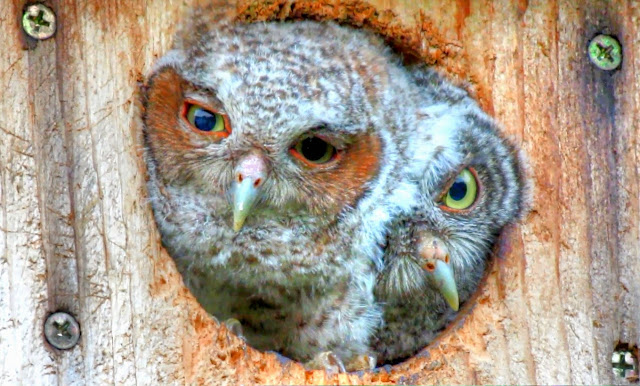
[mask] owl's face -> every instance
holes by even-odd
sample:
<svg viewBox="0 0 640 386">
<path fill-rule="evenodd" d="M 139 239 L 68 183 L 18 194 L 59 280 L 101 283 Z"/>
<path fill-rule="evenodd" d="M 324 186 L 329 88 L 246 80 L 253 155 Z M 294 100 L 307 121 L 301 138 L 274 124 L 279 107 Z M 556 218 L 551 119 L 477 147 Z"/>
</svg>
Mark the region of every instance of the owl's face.
<svg viewBox="0 0 640 386">
<path fill-rule="evenodd" d="M 447 302 L 452 309 L 457 310 L 459 301 L 463 301 L 474 291 L 481 276 L 491 247 L 503 226 L 519 217 L 524 211 L 526 195 L 525 177 L 516 150 L 511 143 L 502 137 L 492 120 L 478 108 L 465 92 L 450 85 L 432 72 L 415 73 L 417 84 L 424 87 L 423 124 L 437 126 L 452 133 L 451 141 L 442 147 L 435 157 L 428 162 L 417 180 L 421 193 L 418 201 L 412 210 L 399 217 L 389 234 L 385 258 L 389 263 L 383 287 L 393 296 L 428 296 L 434 304 Z M 444 115 L 439 112 L 443 103 L 449 106 Z"/>
<path fill-rule="evenodd" d="M 214 215 L 225 220 L 229 228 L 239 231 L 247 227 L 269 227 L 272 221 L 282 223 L 292 218 L 332 222 L 342 210 L 354 207 L 369 187 L 368 183 L 378 175 L 385 138 L 396 124 L 380 108 L 389 94 L 382 87 L 389 81 L 387 58 L 381 57 L 356 38 L 370 39 L 369 35 L 347 34 L 332 25 L 298 23 L 276 29 L 262 24 L 235 26 L 228 25 L 209 31 L 206 36 L 188 36 L 161 61 L 149 82 L 146 99 L 145 132 L 150 153 L 155 161 L 157 174 L 166 186 L 188 189 L 194 194 L 205 196 Z M 324 44 L 323 36 L 336 44 Z"/>
<path fill-rule="evenodd" d="M 293 271 L 319 270 L 324 261 L 338 262 L 352 260 L 354 253 L 380 265 L 387 223 L 402 206 L 408 206 L 405 178 L 399 166 L 407 163 L 402 154 L 408 143 L 413 122 L 412 99 L 403 97 L 411 87 L 409 76 L 382 41 L 370 34 L 334 25 L 309 22 L 203 26 L 196 23 L 178 36 L 174 48 L 158 61 L 144 91 L 144 129 L 151 201 L 165 245 L 174 258 L 206 261 L 216 265 L 228 264 L 254 274 L 259 270 L 245 261 L 258 261 L 274 271 L 284 263 Z M 423 146 L 423 152 L 430 153 L 431 147 Z M 407 109 L 388 108 L 401 104 Z"/>
</svg>

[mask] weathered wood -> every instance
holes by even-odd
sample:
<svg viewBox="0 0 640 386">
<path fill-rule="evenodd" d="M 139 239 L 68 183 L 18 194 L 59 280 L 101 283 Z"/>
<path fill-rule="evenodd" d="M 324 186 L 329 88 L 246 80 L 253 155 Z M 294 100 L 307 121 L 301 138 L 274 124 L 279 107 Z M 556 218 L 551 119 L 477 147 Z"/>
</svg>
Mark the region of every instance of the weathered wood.
<svg viewBox="0 0 640 386">
<path fill-rule="evenodd" d="M 37 42 L 27 39 L 19 26 L 24 0 L 2 0 L 0 59 L 0 385 L 34 381 L 45 384 L 320 383 L 443 383 L 594 384 L 625 383 L 612 376 L 610 358 L 617 341 L 640 344 L 640 69 L 640 4 L 636 1 L 575 1 L 477 0 L 370 1 L 376 12 L 364 2 L 244 1 L 237 5 L 252 20 L 287 15 L 338 19 L 375 28 L 406 53 L 418 54 L 456 78 L 468 81 L 485 109 L 495 116 L 528 154 L 533 187 L 532 212 L 521 225 L 511 230 L 500 246 L 500 255 L 469 311 L 422 354 L 396 366 L 369 373 L 329 375 L 253 350 L 211 320 L 183 286 L 173 263 L 160 245 L 146 197 L 139 126 L 135 118 L 135 84 L 169 46 L 179 17 L 194 1 L 137 0 L 118 2 L 63 0 L 49 2 L 58 16 L 59 30 L 53 39 Z M 59 352 L 44 343 L 42 328 L 46 315 L 61 308 L 75 314 L 83 330 L 79 345 L 69 351 Z M 589 63 L 586 53 L 588 40 L 601 31 L 617 36 L 624 48 L 623 66 L 615 72 L 602 72 Z"/>
</svg>

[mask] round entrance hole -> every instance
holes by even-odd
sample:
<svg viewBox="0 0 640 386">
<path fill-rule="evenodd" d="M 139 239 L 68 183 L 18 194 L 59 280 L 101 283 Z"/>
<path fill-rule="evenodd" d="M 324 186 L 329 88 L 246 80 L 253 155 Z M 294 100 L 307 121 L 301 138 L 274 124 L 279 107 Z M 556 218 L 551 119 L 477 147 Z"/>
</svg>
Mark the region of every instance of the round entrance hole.
<svg viewBox="0 0 640 386">
<path fill-rule="evenodd" d="M 488 328 L 485 322 L 494 318 L 493 310 L 478 314 L 476 305 L 487 305 L 493 295 L 490 291 L 502 291 L 494 284 L 488 289 L 486 283 L 499 274 L 500 266 L 489 264 L 479 288 L 471 298 L 466 301 L 457 316 L 438 337 L 414 357 L 392 366 L 382 366 L 375 370 L 356 374 L 328 375 L 321 372 L 303 370 L 299 364 L 290 362 L 285 358 L 268 353 L 264 354 L 242 345 L 243 355 L 236 349 L 229 350 L 229 341 L 226 345 L 221 340 L 236 339 L 221 333 L 211 343 L 227 347 L 218 351 L 218 359 L 241 363 L 249 354 L 253 366 L 246 370 L 257 373 L 258 378 L 268 383 L 274 375 L 287 371 L 289 375 L 304 372 L 306 382 L 315 382 L 319 379 L 338 377 L 343 382 L 345 377 L 363 382 L 392 382 L 405 381 L 410 382 L 453 377 L 464 366 L 453 366 L 457 361 L 461 364 L 468 360 L 467 351 L 470 347 L 482 345 L 482 337 Z M 404 27 L 399 18 L 390 11 L 380 11 L 362 2 L 336 5 L 328 1 L 299 1 L 294 3 L 286 1 L 266 2 L 248 2 L 238 6 L 238 21 L 249 23 L 263 21 L 330 20 L 360 28 L 366 28 L 385 38 L 388 44 L 409 63 L 423 63 L 437 67 L 454 79 L 464 80 L 468 78 L 455 63 L 460 47 L 441 38 L 433 24 L 424 16 L 420 16 L 414 27 Z M 503 232 L 494 249 L 495 255 L 504 256 L 508 247 L 508 232 Z M 225 332 L 225 328 L 221 327 L 219 332 Z M 480 92 L 478 96 L 483 106 Z"/>
</svg>

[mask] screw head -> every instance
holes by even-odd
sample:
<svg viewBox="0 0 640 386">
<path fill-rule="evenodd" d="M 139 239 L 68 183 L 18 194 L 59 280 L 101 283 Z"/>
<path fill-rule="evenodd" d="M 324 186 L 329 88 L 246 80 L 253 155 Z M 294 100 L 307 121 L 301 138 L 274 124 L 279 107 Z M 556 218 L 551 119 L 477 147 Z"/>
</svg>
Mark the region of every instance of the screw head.
<svg viewBox="0 0 640 386">
<path fill-rule="evenodd" d="M 23 14 L 22 21 L 22 25 L 25 32 L 32 38 L 40 40 L 44 40 L 52 37 L 56 29 L 56 18 L 54 12 L 49 8 L 42 4 L 38 3 L 27 6 Z"/>
<path fill-rule="evenodd" d="M 620 43 L 612 36 L 601 34 L 592 39 L 588 47 L 589 58 L 594 65 L 603 70 L 609 71 L 618 68 L 622 61 L 622 49 Z"/>
<path fill-rule="evenodd" d="M 44 333 L 47 340 L 53 347 L 62 350 L 70 349 L 76 345 L 80 336 L 80 326 L 73 316 L 65 312 L 57 312 L 52 314 L 46 319 L 44 327 Z"/>
<path fill-rule="evenodd" d="M 631 382 L 634 382 L 638 380 L 638 360 L 632 350 L 627 348 L 621 348 L 615 350 L 612 355 L 612 366 L 614 374 L 618 377 L 626 379 Z"/>
</svg>

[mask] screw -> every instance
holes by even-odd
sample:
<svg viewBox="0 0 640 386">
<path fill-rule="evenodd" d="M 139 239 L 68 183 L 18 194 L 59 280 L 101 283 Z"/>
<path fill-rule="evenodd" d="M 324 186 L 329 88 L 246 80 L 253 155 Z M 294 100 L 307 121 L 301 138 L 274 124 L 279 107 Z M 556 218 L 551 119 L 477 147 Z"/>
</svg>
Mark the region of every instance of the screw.
<svg viewBox="0 0 640 386">
<path fill-rule="evenodd" d="M 43 40 L 50 38 L 54 33 L 56 29 L 56 18 L 54 12 L 43 4 L 38 3 L 27 6 L 23 14 L 22 21 L 22 25 L 25 32 L 34 39 Z"/>
<path fill-rule="evenodd" d="M 619 66 L 622 60 L 622 49 L 620 44 L 614 37 L 607 35 L 603 35 L 601 34 L 592 39 L 588 47 L 589 57 L 592 63 L 602 70 L 614 70 Z"/>
<path fill-rule="evenodd" d="M 633 382 L 638 380 L 638 364 L 637 359 L 633 352 L 629 349 L 619 349 L 614 351 L 612 355 L 612 365 L 614 374 L 618 377 L 622 378 L 626 378 L 628 381 Z"/>
<path fill-rule="evenodd" d="M 54 347 L 61 350 L 69 349 L 76 345 L 80 336 L 80 327 L 76 320 L 69 314 L 65 312 L 57 312 L 50 315 L 45 322 L 44 329 L 45 336 L 48 342 Z"/>
</svg>

